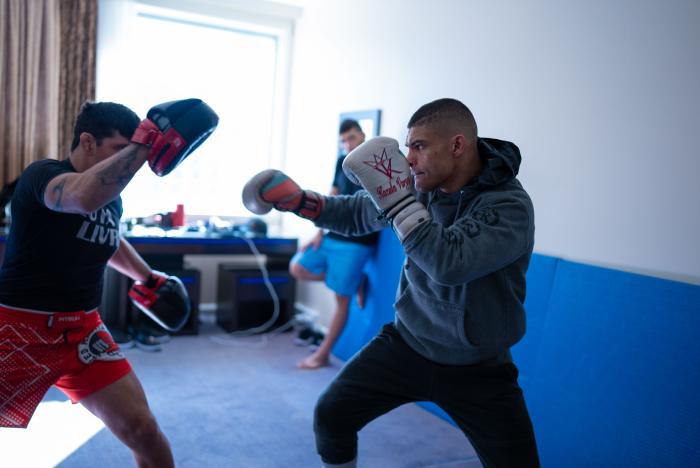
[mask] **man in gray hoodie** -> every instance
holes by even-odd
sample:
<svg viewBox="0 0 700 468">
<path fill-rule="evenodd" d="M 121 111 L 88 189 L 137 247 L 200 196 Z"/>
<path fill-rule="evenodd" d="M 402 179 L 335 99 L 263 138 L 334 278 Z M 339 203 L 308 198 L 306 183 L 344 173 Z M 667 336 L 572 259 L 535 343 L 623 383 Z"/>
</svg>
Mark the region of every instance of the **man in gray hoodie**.
<svg viewBox="0 0 700 468">
<path fill-rule="evenodd" d="M 344 234 L 365 234 L 391 225 L 407 253 L 397 294 L 395 320 L 348 362 L 317 401 L 314 423 L 317 447 L 325 466 L 356 467 L 357 432 L 373 419 L 407 402 L 434 401 L 454 419 L 473 445 L 484 467 L 539 467 L 534 434 L 509 350 L 525 332 L 525 275 L 534 244 L 534 211 L 530 198 L 516 178 L 521 158 L 518 148 L 510 142 L 478 137 L 475 119 L 467 107 L 455 99 L 440 99 L 420 107 L 408 121 L 407 157 L 400 152 L 398 141 L 381 136 L 363 143 L 346 157 L 343 167 L 348 177 L 366 189 L 352 196 L 327 197 L 302 189 L 283 173 L 271 169 L 255 175 L 243 190 L 244 204 L 256 214 L 275 208 L 310 219 L 318 226 Z"/>
</svg>

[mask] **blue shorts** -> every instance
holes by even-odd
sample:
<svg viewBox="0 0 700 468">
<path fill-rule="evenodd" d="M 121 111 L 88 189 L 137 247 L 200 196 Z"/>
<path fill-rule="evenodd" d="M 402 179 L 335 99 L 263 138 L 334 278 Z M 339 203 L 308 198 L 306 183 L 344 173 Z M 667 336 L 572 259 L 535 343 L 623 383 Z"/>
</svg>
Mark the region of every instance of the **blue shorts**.
<svg viewBox="0 0 700 468">
<path fill-rule="evenodd" d="M 362 279 L 363 267 L 374 251 L 374 246 L 371 246 L 324 237 L 317 251 L 311 247 L 303 252 L 299 252 L 292 258 L 291 262 L 299 264 L 310 272 L 317 275 L 325 273 L 325 284 L 338 295 L 351 296 L 356 293 Z"/>
</svg>

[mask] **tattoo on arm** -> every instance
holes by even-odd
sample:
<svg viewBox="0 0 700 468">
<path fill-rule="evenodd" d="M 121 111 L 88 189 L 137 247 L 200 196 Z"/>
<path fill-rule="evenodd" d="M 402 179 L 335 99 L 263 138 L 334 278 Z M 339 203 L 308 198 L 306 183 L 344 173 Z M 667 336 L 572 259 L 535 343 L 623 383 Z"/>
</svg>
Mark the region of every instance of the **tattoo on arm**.
<svg viewBox="0 0 700 468">
<path fill-rule="evenodd" d="M 53 209 L 57 211 L 62 211 L 63 208 L 62 201 L 63 194 L 66 181 L 65 178 L 58 183 L 56 185 L 52 190 L 53 194 L 54 194 L 55 198 Z"/>
<path fill-rule="evenodd" d="M 117 185 L 125 188 L 140 166 L 132 164 L 137 160 L 137 148 L 136 146 L 118 157 L 110 164 L 98 173 L 99 179 L 102 185 L 106 186 L 111 185 Z"/>
</svg>

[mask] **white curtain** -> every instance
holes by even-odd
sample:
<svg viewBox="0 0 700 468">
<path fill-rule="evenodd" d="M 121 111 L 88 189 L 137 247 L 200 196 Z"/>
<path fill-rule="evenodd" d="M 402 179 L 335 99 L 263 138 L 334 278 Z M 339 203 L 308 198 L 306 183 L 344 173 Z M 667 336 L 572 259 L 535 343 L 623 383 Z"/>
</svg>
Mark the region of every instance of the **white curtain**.
<svg viewBox="0 0 700 468">
<path fill-rule="evenodd" d="M 287 79 L 286 70 L 280 70 L 279 57 L 285 50 L 280 47 L 280 34 L 270 29 L 256 30 L 254 24 L 196 12 L 160 8 L 134 1 L 118 0 L 101 0 L 98 34 L 97 99 L 124 103 L 143 118 L 151 106 L 163 102 L 192 97 L 203 99 L 220 115 L 219 127 L 199 149 L 167 177 L 159 179 L 147 170 L 139 172 L 123 193 L 125 217 L 142 216 L 173 211 L 177 204 L 183 204 L 187 215 L 250 217 L 241 200 L 241 189 L 249 177 L 278 160 L 279 140 L 287 121 L 279 121 L 279 115 L 285 116 L 286 101 L 280 95 L 279 82 Z"/>
</svg>

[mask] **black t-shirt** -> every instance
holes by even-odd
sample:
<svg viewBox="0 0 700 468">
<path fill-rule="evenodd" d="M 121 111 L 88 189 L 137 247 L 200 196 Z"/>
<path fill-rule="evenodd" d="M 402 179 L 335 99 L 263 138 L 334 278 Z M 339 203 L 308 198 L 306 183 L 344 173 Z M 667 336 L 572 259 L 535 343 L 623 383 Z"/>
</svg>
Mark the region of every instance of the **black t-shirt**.
<svg viewBox="0 0 700 468">
<path fill-rule="evenodd" d="M 337 160 L 334 179 L 333 182 L 333 186 L 339 189 L 339 194 L 344 195 L 351 195 L 360 190 L 362 190 L 362 187 L 353 183 L 345 174 L 342 168 L 342 163 L 345 156 L 341 155 Z M 375 245 L 378 240 L 379 233 L 377 232 L 362 236 L 345 236 L 332 232 L 325 234 L 330 238 L 367 245 Z"/>
<path fill-rule="evenodd" d="M 11 201 L 11 212 L 12 220 L 7 241 L 4 260 L 0 273 L 0 303 L 11 306 L 48 311 L 70 311 L 87 310 L 97 307 L 101 302 L 103 275 L 106 264 L 119 246 L 119 223 L 122 213 L 122 203 L 119 197 L 102 208 L 88 215 L 61 213 L 48 209 L 44 204 L 44 191 L 50 180 L 63 173 L 76 172 L 69 161 L 43 160 L 31 164 L 21 175 Z"/>
</svg>

